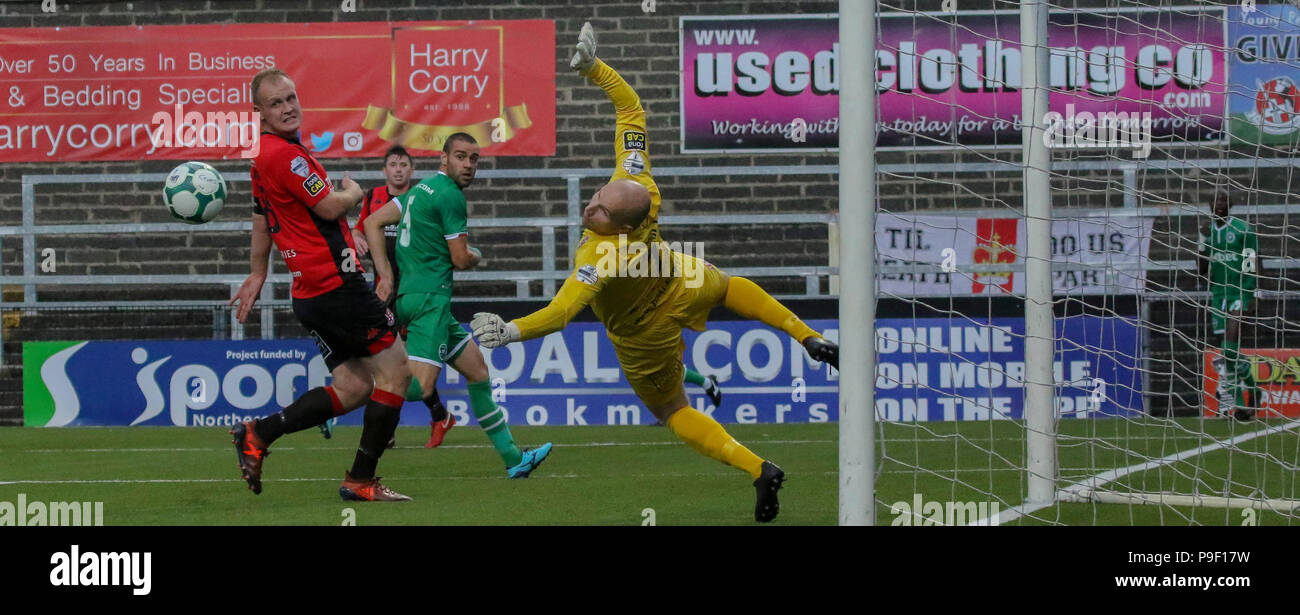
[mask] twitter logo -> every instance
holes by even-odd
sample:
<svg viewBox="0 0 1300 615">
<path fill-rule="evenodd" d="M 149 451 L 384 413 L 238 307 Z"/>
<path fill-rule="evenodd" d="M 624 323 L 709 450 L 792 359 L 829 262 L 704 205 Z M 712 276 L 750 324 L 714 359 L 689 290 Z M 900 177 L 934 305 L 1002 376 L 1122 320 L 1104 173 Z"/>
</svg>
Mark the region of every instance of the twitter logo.
<svg viewBox="0 0 1300 615">
<path fill-rule="evenodd" d="M 321 135 L 311 133 L 310 137 L 312 144 L 312 152 L 316 153 L 325 151 L 331 147 L 334 136 L 334 132 L 326 132 Z"/>
</svg>

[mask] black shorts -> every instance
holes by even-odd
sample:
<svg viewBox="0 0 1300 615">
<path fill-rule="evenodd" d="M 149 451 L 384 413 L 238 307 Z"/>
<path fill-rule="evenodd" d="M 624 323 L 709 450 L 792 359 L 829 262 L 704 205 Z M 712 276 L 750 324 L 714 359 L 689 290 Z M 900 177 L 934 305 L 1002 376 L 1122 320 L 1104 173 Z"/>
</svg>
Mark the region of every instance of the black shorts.
<svg viewBox="0 0 1300 615">
<path fill-rule="evenodd" d="M 295 315 L 314 339 L 328 369 L 332 372 L 337 366 L 351 359 L 372 356 L 393 345 L 396 339 L 395 320 L 394 313 L 363 283 L 345 285 L 321 295 L 306 299 L 294 299 L 292 304 Z"/>
</svg>

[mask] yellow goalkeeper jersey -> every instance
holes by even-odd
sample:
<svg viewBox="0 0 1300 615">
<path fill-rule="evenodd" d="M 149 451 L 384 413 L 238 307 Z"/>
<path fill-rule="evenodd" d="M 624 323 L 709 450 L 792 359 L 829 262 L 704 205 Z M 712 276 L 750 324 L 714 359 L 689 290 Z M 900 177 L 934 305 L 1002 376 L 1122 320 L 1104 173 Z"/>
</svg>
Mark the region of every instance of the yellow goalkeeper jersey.
<svg viewBox="0 0 1300 615">
<path fill-rule="evenodd" d="M 689 273 L 696 261 L 679 253 L 656 250 L 660 240 L 658 217 L 661 200 L 660 192 L 652 177 L 644 109 L 636 92 L 618 73 L 598 59 L 587 76 L 603 89 L 614 104 L 617 115 L 615 137 L 616 168 L 610 180 L 630 179 L 644 185 L 650 193 L 651 205 L 647 219 L 625 239 L 628 243 L 620 247 L 620 237 L 598 235 L 589 230 L 585 230 L 574 257 L 575 268 L 549 305 L 533 314 L 514 320 L 524 340 L 539 337 L 561 329 L 589 303 L 597 317 L 603 322 L 612 338 L 631 336 L 684 285 L 683 264 Z"/>
<path fill-rule="evenodd" d="M 596 60 L 589 74 L 589 78 L 603 89 L 615 107 L 616 114 L 615 147 L 615 169 L 609 181 L 628 179 L 638 182 L 647 188 L 650 196 L 650 211 L 645 221 L 629 237 L 629 241 L 640 241 L 648 244 L 659 241 L 658 215 L 661 201 L 660 192 L 652 176 L 646 127 L 646 114 L 637 93 L 618 73 L 600 60 Z M 584 231 L 584 237 L 592 235 L 591 231 Z"/>
</svg>

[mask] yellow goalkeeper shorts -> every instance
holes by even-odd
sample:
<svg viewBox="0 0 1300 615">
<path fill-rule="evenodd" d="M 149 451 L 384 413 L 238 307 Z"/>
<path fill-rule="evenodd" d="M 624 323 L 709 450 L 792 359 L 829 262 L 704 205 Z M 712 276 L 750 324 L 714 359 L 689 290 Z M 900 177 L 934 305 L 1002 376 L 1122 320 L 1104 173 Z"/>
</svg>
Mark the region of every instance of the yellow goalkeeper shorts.
<svg viewBox="0 0 1300 615">
<path fill-rule="evenodd" d="M 633 389 L 644 404 L 650 407 L 663 406 L 684 392 L 682 382 L 682 356 L 685 346 L 681 333 L 682 328 L 704 331 L 711 308 L 722 303 L 726 293 L 728 277 L 705 260 L 683 255 L 686 265 L 683 269 L 683 279 L 674 283 L 671 296 L 631 335 L 621 336 L 609 333 L 622 369 Z"/>
</svg>

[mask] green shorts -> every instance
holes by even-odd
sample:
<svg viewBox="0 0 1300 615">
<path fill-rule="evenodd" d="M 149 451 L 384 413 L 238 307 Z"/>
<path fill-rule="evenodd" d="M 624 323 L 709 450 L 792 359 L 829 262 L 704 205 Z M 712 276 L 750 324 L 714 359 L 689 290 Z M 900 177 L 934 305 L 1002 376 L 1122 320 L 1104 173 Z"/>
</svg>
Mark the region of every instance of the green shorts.
<svg viewBox="0 0 1300 615">
<path fill-rule="evenodd" d="M 1217 334 L 1222 334 L 1226 332 L 1226 324 L 1230 313 L 1247 311 L 1255 299 L 1253 292 L 1229 292 L 1227 293 L 1212 293 L 1210 309 L 1212 324 L 1212 333 Z"/>
<path fill-rule="evenodd" d="M 396 303 L 397 321 L 408 329 L 406 345 L 409 359 L 441 367 L 446 363 L 452 363 L 458 358 L 471 338 L 469 332 L 452 316 L 450 308 L 450 296 L 428 293 L 414 293 L 399 296 Z"/>
</svg>

